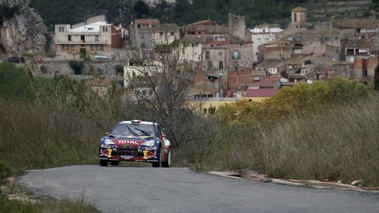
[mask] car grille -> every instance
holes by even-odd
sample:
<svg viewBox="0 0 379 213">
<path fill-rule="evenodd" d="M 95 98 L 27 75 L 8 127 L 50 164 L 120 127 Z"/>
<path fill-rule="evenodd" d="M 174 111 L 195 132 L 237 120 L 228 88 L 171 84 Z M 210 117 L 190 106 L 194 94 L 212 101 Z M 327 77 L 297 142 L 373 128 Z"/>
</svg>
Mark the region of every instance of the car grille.
<svg viewBox="0 0 379 213">
<path fill-rule="evenodd" d="M 113 155 L 120 155 L 137 156 L 143 156 L 143 153 L 139 153 L 138 150 L 138 148 L 118 148 L 114 153 L 113 151 Z"/>
</svg>

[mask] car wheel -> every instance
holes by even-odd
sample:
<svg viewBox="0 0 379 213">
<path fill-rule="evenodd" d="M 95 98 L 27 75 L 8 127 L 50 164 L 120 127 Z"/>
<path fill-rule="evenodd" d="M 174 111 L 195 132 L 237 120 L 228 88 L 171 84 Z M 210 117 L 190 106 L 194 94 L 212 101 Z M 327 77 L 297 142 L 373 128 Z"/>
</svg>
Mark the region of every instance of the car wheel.
<svg viewBox="0 0 379 213">
<path fill-rule="evenodd" d="M 100 166 L 107 166 L 108 165 L 108 161 L 106 160 L 100 160 L 99 163 L 100 161 Z"/>
<path fill-rule="evenodd" d="M 119 165 L 119 161 L 110 161 L 110 164 L 115 166 Z"/>
<path fill-rule="evenodd" d="M 170 167 L 171 163 L 171 150 L 170 148 L 168 154 L 167 158 L 167 162 L 163 163 L 162 161 L 162 167 Z"/>
</svg>

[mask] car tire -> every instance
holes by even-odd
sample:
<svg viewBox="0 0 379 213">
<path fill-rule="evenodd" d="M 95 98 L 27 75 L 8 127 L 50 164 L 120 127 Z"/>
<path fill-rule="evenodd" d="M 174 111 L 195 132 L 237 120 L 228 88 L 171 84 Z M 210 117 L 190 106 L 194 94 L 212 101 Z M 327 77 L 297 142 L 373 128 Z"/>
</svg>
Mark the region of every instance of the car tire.
<svg viewBox="0 0 379 213">
<path fill-rule="evenodd" d="M 170 148 L 168 154 L 167 158 L 167 162 L 163 163 L 162 161 L 162 167 L 166 167 L 167 168 L 171 166 L 171 150 Z"/>
<path fill-rule="evenodd" d="M 108 165 L 108 161 L 106 160 L 101 160 L 99 162 L 101 167 L 102 166 L 107 166 Z"/>
<path fill-rule="evenodd" d="M 110 161 L 110 164 L 114 166 L 115 166 L 119 165 L 119 161 Z"/>
</svg>

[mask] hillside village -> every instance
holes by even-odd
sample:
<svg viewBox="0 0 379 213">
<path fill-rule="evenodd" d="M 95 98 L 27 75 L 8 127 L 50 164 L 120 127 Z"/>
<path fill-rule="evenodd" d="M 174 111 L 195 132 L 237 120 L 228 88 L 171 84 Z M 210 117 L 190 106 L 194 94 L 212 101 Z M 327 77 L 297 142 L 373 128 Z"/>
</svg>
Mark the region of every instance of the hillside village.
<svg viewBox="0 0 379 213">
<path fill-rule="evenodd" d="M 85 57 L 89 57 L 94 61 L 98 61 L 93 57 L 100 53 L 105 55 L 109 60 L 98 63 L 122 63 L 124 67 L 124 76 L 114 76 L 116 73 L 102 72 L 106 76 L 100 80 L 92 79 L 87 84 L 104 92 L 110 86 L 112 79 L 123 78 L 125 88 L 132 81 L 141 81 L 141 75 L 135 74 L 139 67 L 146 67 L 146 63 L 135 63 L 141 56 L 143 50 L 143 60 L 154 61 L 157 56 L 163 53 L 172 55 L 175 51 L 171 49 L 162 51 L 163 47 L 178 42 L 184 45 L 180 63 L 190 65 L 198 70 L 188 96 L 189 100 L 200 100 L 204 102 L 203 109 L 206 112 L 212 107 L 242 99 L 247 99 L 251 101 L 258 101 L 276 94 L 284 86 L 292 86 L 299 82 L 311 83 L 315 81 L 336 77 L 341 77 L 367 84 L 372 82 L 375 68 L 378 63 L 378 56 L 379 44 L 378 40 L 379 22 L 377 18 L 357 19 L 342 19 L 332 18 L 330 21 L 316 24 L 310 30 L 307 18 L 307 9 L 299 6 L 290 10 L 291 22 L 285 30 L 276 25 L 270 24 L 263 24 L 250 29 L 246 28 L 244 16 L 229 14 L 227 26 L 214 25 L 212 20 L 203 20 L 183 26 L 179 26 L 174 23 L 162 25 L 158 19 L 137 19 L 127 27 L 115 26 L 107 22 L 104 15 L 88 18 L 85 22 L 72 25 L 55 25 L 54 48 L 56 59 L 75 60 Z M 159 64 L 155 64 L 154 69 L 159 71 Z M 151 72 L 148 76 L 152 76 L 158 73 Z M 131 93 L 132 97 L 138 93 Z"/>
</svg>

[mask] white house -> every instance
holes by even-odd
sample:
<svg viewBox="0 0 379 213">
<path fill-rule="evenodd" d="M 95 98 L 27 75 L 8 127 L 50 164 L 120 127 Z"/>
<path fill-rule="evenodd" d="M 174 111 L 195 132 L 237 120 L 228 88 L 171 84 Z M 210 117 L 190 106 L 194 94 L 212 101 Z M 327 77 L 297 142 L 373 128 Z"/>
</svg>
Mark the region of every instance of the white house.
<svg viewBox="0 0 379 213">
<path fill-rule="evenodd" d="M 254 63 L 259 61 L 258 55 L 259 57 L 259 48 L 258 50 L 259 45 L 264 44 L 270 41 L 276 40 L 277 36 L 277 34 L 283 31 L 278 25 L 272 24 L 262 24 L 264 25 L 259 25 L 250 30 L 251 34 L 251 38 L 253 43 L 253 59 Z"/>
</svg>

